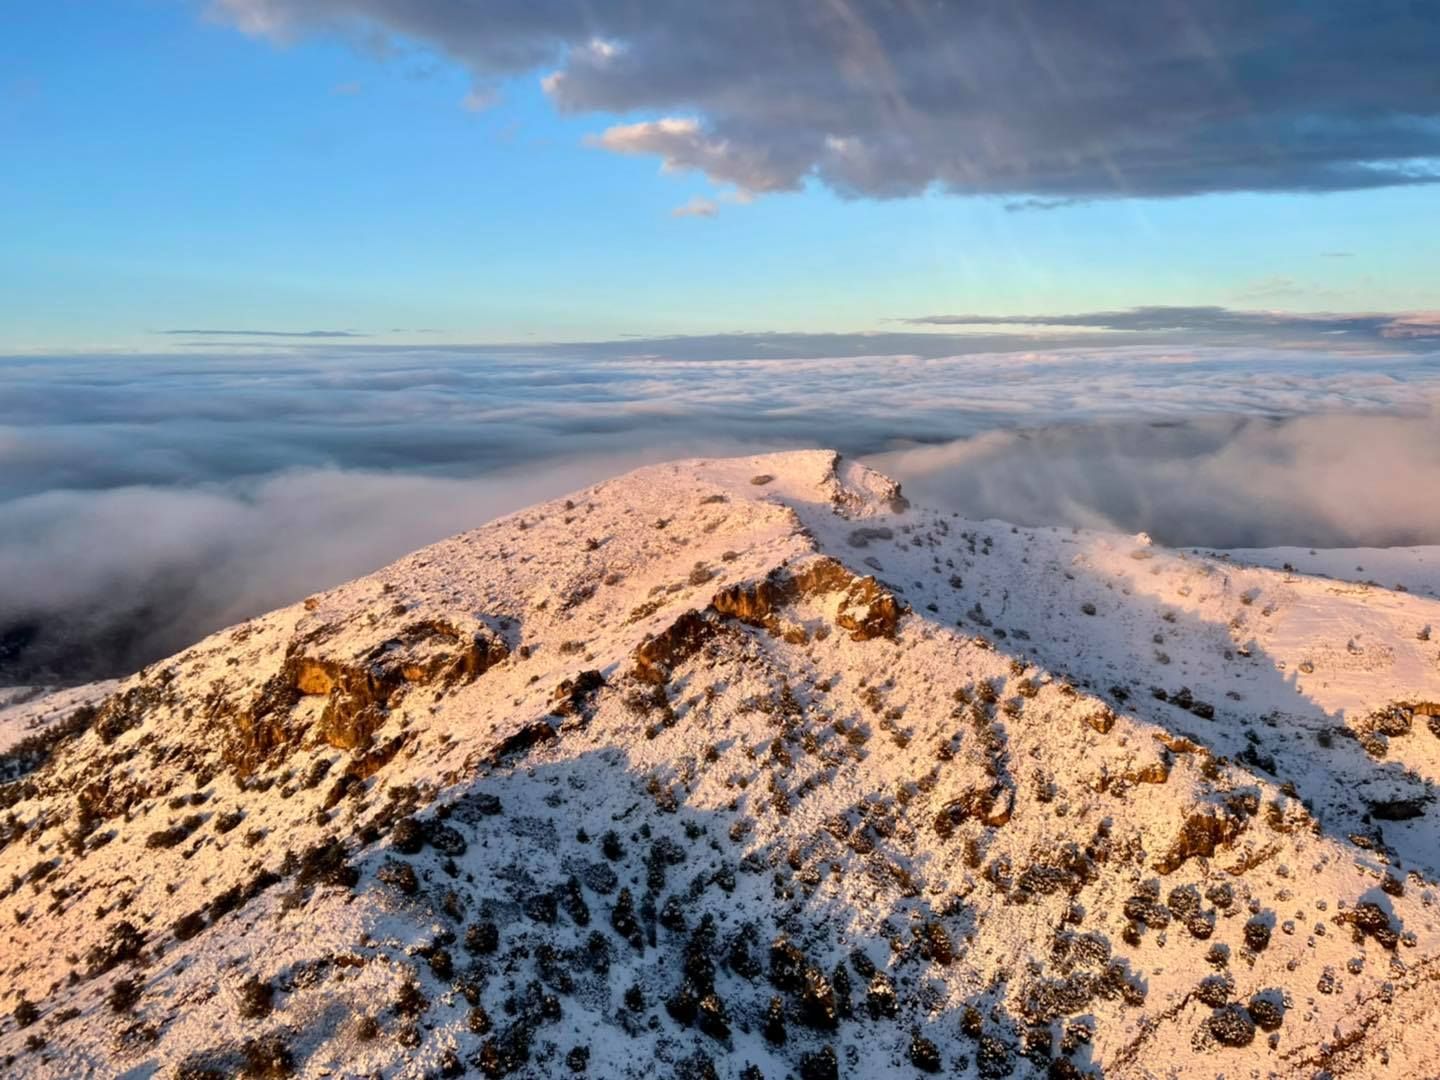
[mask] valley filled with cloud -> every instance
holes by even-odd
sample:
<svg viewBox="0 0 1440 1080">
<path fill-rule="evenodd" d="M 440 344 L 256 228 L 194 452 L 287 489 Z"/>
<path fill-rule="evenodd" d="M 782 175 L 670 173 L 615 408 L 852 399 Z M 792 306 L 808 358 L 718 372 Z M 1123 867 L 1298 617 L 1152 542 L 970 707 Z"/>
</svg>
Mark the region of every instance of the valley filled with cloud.
<svg viewBox="0 0 1440 1080">
<path fill-rule="evenodd" d="M 10 390 L 0 403 L 0 577 L 10 583 L 0 609 L 0 667 L 9 682 L 119 673 L 179 648 L 205 633 L 375 568 L 423 544 L 650 461 L 827 445 L 873 462 L 929 502 L 974 518 L 1148 532 L 1165 544 L 1215 547 L 1392 545 L 1440 542 L 1440 504 L 1418 495 L 1440 468 L 1440 357 L 1424 334 L 1393 334 L 1396 317 L 1315 327 L 1313 319 L 1101 312 L 1087 321 L 1102 329 L 1055 334 L 731 335 L 530 347 L 407 348 L 331 345 L 130 356 L 15 357 L 1 361 Z M 1242 328 L 1243 344 L 1215 329 L 1225 322 Z"/>
</svg>

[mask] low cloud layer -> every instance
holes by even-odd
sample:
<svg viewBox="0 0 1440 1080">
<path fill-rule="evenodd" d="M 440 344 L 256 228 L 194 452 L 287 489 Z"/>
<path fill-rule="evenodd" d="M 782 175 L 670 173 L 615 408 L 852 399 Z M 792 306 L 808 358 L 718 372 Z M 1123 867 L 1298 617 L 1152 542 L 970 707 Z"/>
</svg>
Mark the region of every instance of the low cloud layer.
<svg viewBox="0 0 1440 1080">
<path fill-rule="evenodd" d="M 622 153 L 643 153 L 752 193 L 794 190 L 813 177 L 846 196 L 897 197 L 937 188 L 957 193 L 1019 196 L 1015 206 L 1054 206 L 1080 199 L 1235 191 L 1326 191 L 1433 183 L 1440 178 L 1440 86 L 1433 73 L 1440 46 L 1440 8 L 1410 0 L 1373 0 L 1364 4 L 1230 0 L 1145 4 L 1125 0 L 926 3 L 850 0 L 825 3 L 755 0 L 699 5 L 690 0 L 456 0 L 214 0 L 213 11 L 246 32 L 283 41 L 304 33 L 344 32 L 367 46 L 407 43 L 447 55 L 470 69 L 479 88 L 524 72 L 543 72 L 546 92 L 561 111 L 633 118 L 596 136 L 596 145 Z"/>
<path fill-rule="evenodd" d="M 125 673 L 191 644 L 205 634 L 363 574 L 436 539 L 465 530 L 501 514 L 599 480 L 640 463 L 638 454 L 466 480 L 402 473 L 300 468 L 258 480 L 185 487 L 125 487 L 101 492 L 53 491 L 0 505 L 0 579 L 8 584 L 0 611 L 0 684 Z"/>
<path fill-rule="evenodd" d="M 1122 421 L 991 432 L 940 446 L 907 449 L 878 455 L 869 462 L 903 481 L 910 496 L 977 517 L 1034 525 L 1058 525 L 1146 533 L 1166 545 L 1217 548 L 1290 546 L 1341 547 L 1440 544 L 1440 503 L 1428 496 L 1440 474 L 1440 414 L 1432 411 L 1407 416 L 1343 413 L 1281 419 L 1231 416 L 1168 423 Z"/>
<path fill-rule="evenodd" d="M 230 623 L 371 570 L 415 547 L 648 461 L 823 445 L 874 458 L 917 493 L 973 515 L 1148 531 L 1174 544 L 1339 544 L 1440 543 L 1440 519 L 1429 490 L 1440 471 L 1440 354 L 1421 340 L 1366 337 L 1347 350 L 1305 347 L 1152 345 L 1025 348 L 1026 338 L 756 334 L 504 350 L 308 345 L 258 353 L 0 359 L 0 683 L 123 673 Z M 930 351 L 854 355 L 914 341 Z"/>
</svg>

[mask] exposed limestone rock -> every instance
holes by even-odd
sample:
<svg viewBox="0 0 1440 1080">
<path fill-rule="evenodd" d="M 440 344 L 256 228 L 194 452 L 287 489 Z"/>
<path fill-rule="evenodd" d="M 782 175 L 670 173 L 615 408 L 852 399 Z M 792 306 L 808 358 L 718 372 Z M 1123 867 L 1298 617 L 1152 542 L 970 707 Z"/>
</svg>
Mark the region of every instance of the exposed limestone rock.
<svg viewBox="0 0 1440 1080">
<path fill-rule="evenodd" d="M 733 583 L 717 591 L 704 611 L 688 609 L 660 633 L 648 637 L 634 652 L 637 675 L 647 681 L 666 682 L 671 669 L 698 653 L 712 638 L 727 632 L 722 621 L 727 619 L 765 629 L 796 644 L 806 641 L 805 631 L 781 618 L 784 609 L 802 599 L 838 597 L 834 622 L 855 641 L 894 636 L 902 608 L 896 598 L 879 586 L 873 577 L 858 577 L 832 558 L 815 556 L 796 567 L 781 567 L 759 581 Z"/>
<path fill-rule="evenodd" d="M 558 733 L 552 724 L 544 720 L 537 720 L 524 725 L 500 741 L 491 752 L 490 759 L 493 763 L 498 763 L 513 756 L 523 754 L 540 743 L 552 741 L 558 738 Z"/>
<path fill-rule="evenodd" d="M 1183 735 L 1166 731 L 1153 732 L 1153 737 L 1171 752 L 1178 754 L 1191 754 L 1200 752 L 1203 748 L 1200 744 Z"/>
<path fill-rule="evenodd" d="M 1423 816 L 1429 801 L 1423 797 L 1368 800 L 1366 804 L 1370 818 L 1383 821 L 1406 821 Z"/>
<path fill-rule="evenodd" d="M 795 567 L 779 570 L 760 582 L 735 584 L 719 591 L 710 602 L 713 610 L 746 623 L 774 629 L 776 617 L 781 608 L 803 598 L 839 597 L 834 620 L 840 628 L 848 630 L 853 640 L 861 641 L 879 637 L 893 637 L 902 608 L 896 598 L 879 586 L 872 576 L 856 576 L 835 559 L 817 556 Z"/>
<path fill-rule="evenodd" d="M 1166 783 L 1170 777 L 1171 763 L 1164 756 L 1159 759 L 1135 766 L 1127 770 L 1123 775 L 1124 779 L 1131 783 L 1160 784 Z"/>
<path fill-rule="evenodd" d="M 1010 819 L 1014 809 L 1015 791 L 1006 785 L 997 784 L 978 786 L 945 803 L 937 814 L 933 824 L 937 834 L 944 838 L 950 836 L 956 826 L 969 819 L 975 819 L 988 826 L 997 827 L 1005 825 Z"/>
<path fill-rule="evenodd" d="M 903 608 L 894 596 L 882 588 L 873 576 L 857 577 L 836 560 L 822 556 L 809 561 L 796 571 L 793 578 L 794 586 L 799 596 L 812 597 L 838 595 L 839 599 L 835 620 L 838 626 L 849 631 L 853 641 L 864 641 L 879 637 L 893 637 Z"/>
<path fill-rule="evenodd" d="M 1391 738 L 1409 735 L 1416 721 L 1424 722 L 1433 735 L 1440 737 L 1440 702 L 1420 700 L 1392 702 L 1368 716 L 1360 725 L 1362 739 L 1366 736 L 1380 735 Z"/>
<path fill-rule="evenodd" d="M 658 634 L 649 636 L 636 647 L 633 654 L 636 666 L 636 675 L 643 681 L 662 684 L 668 681 L 673 668 L 696 654 L 710 640 L 726 631 L 717 619 L 694 609 L 689 609 Z"/>
<path fill-rule="evenodd" d="M 754 583 L 736 583 L 720 590 L 712 597 L 711 608 L 720 614 L 751 625 L 765 626 L 792 597 L 788 579 L 776 580 L 772 577 Z"/>
<path fill-rule="evenodd" d="M 597 670 L 590 669 L 581 672 L 572 678 L 565 679 L 557 686 L 551 696 L 552 710 L 556 715 L 571 717 L 586 717 L 592 709 L 595 696 L 607 684 L 604 676 Z"/>
<path fill-rule="evenodd" d="M 331 657 L 318 651 L 326 626 L 291 642 L 281 669 L 264 684 L 247 707 L 237 708 L 227 696 L 214 697 L 209 703 L 210 714 L 229 738 L 229 761 L 241 774 L 252 770 L 272 752 L 312 736 L 337 749 L 368 751 L 374 734 L 384 723 L 390 710 L 410 686 L 448 687 L 473 680 L 509 655 L 501 639 L 488 632 L 463 633 L 453 625 L 434 619 L 411 623 L 350 659 Z M 296 708 L 305 697 L 325 697 L 325 704 L 311 731 L 294 719 Z"/>
<path fill-rule="evenodd" d="M 1199 808 L 1187 816 L 1169 850 L 1155 861 L 1155 869 L 1162 874 L 1172 873 L 1193 856 L 1210 857 L 1219 849 L 1233 842 L 1245 829 L 1247 820 L 1219 806 L 1207 805 Z"/>
</svg>

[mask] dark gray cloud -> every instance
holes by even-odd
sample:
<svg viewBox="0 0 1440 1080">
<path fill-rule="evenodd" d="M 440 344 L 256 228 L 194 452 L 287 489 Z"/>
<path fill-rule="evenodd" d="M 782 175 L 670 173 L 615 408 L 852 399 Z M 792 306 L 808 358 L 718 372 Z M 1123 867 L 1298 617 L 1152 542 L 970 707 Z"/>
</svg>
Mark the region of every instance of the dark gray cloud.
<svg viewBox="0 0 1440 1080">
<path fill-rule="evenodd" d="M 1360 313 L 1298 313 L 1233 309 L 1219 306 L 1145 306 L 1126 309 L 1083 313 L 1032 315 L 937 314 L 903 319 L 909 325 L 948 326 L 1001 326 L 1060 327 L 1171 335 L 1177 339 L 1192 334 L 1211 340 L 1220 337 L 1241 336 L 1291 342 L 1306 340 L 1332 343 L 1338 334 L 1371 341 L 1440 339 L 1440 313 Z"/>
<path fill-rule="evenodd" d="M 1408 0 L 1194 0 L 1141 4 L 1128 0 L 957 0 L 945 4 L 918 0 L 737 0 L 716 4 L 667 0 L 214 0 L 215 11 L 249 32 L 280 38 L 311 31 L 347 31 L 363 42 L 406 40 L 447 55 L 471 69 L 478 84 L 529 71 L 544 71 L 550 98 L 564 111 L 640 117 L 599 134 L 596 144 L 620 152 L 649 154 L 755 193 L 795 189 L 813 176 L 847 196 L 910 196 L 933 186 L 957 193 L 1031 197 L 1041 206 L 1078 198 L 1185 195 L 1221 191 L 1324 191 L 1432 183 L 1440 178 L 1440 85 L 1434 70 L 1440 47 L 1440 6 Z"/>
</svg>

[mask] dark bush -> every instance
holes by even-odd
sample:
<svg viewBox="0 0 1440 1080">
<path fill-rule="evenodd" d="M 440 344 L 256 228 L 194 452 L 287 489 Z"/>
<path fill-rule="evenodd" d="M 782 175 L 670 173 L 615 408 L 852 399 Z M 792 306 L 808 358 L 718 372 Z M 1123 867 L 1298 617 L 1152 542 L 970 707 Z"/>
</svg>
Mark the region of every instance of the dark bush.
<svg viewBox="0 0 1440 1080">
<path fill-rule="evenodd" d="M 261 1080 L 275 1080 L 292 1075 L 294 1071 L 293 1055 L 280 1035 L 271 1034 L 255 1039 L 247 1040 L 240 1051 L 244 1062 L 243 1075 Z"/>
<path fill-rule="evenodd" d="M 800 1066 L 800 1080 L 839 1080 L 838 1062 L 834 1050 L 826 1045 L 820 1051 L 803 1055 Z"/>
<path fill-rule="evenodd" d="M 558 919 L 558 907 L 555 895 L 551 892 L 530 893 L 521 904 L 526 916 L 533 921 L 552 926 Z"/>
<path fill-rule="evenodd" d="M 238 1007 L 240 1016 L 247 1019 L 257 1019 L 268 1015 L 273 1010 L 274 987 L 266 980 L 260 980 L 257 976 L 252 976 L 240 985 L 238 993 L 239 1003 Z"/>
<path fill-rule="evenodd" d="M 867 989 L 867 1007 L 872 1017 L 894 1017 L 898 1011 L 898 1001 L 893 981 L 886 973 L 875 971 Z"/>
<path fill-rule="evenodd" d="M 909 1059 L 921 1071 L 929 1073 L 937 1073 L 941 1070 L 942 1062 L 939 1050 L 935 1043 L 915 1033 L 912 1038 L 909 1048 Z"/>
<path fill-rule="evenodd" d="M 418 822 L 412 817 L 406 816 L 396 821 L 392 829 L 391 840 L 393 848 L 399 853 L 409 855 L 419 854 L 424 844 L 424 831 Z"/>
<path fill-rule="evenodd" d="M 1207 1020 L 1207 1028 L 1211 1036 L 1222 1045 L 1232 1047 L 1244 1047 L 1254 1040 L 1256 1025 L 1247 1010 L 1237 1005 L 1229 1005 L 1216 1010 Z"/>
<path fill-rule="evenodd" d="M 1195 992 L 1196 999 L 1213 1008 L 1218 1008 L 1228 1004 L 1234 991 L 1234 981 L 1229 975 L 1211 975 L 1202 980 Z"/>
<path fill-rule="evenodd" d="M 1247 947 L 1255 952 L 1260 952 L 1267 948 L 1271 937 L 1271 929 L 1267 920 L 1260 916 L 1256 916 L 1247 921 L 1243 930 L 1244 939 Z"/>
<path fill-rule="evenodd" d="M 417 983 L 412 979 L 407 979 L 398 989 L 392 1005 L 392 1011 L 398 1015 L 408 1017 L 418 1016 L 427 1008 L 429 1003 L 421 991 Z"/>
<path fill-rule="evenodd" d="M 107 997 L 107 1003 L 112 1010 L 117 1013 L 129 1013 L 139 1001 L 141 994 L 140 988 L 133 980 L 126 978 L 120 978 L 114 983 Z"/>
<path fill-rule="evenodd" d="M 139 961 L 144 947 L 144 937 L 132 923 L 122 920 L 110 928 L 105 941 L 91 946 L 86 956 L 90 977 L 106 973 L 122 963 Z"/>
<path fill-rule="evenodd" d="M 1284 1010 L 1282 995 L 1275 992 L 1262 992 L 1255 995 L 1246 1006 L 1246 1010 L 1256 1025 L 1267 1032 L 1277 1030 L 1283 1022 Z"/>
<path fill-rule="evenodd" d="M 783 937 L 779 937 L 770 945 L 769 962 L 770 967 L 769 978 L 773 985 L 782 990 L 789 991 L 797 991 L 803 988 L 805 981 L 805 958 L 798 948 Z"/>
<path fill-rule="evenodd" d="M 39 1019 L 40 1013 L 36 1005 L 25 998 L 21 997 L 14 1009 L 12 1014 L 18 1028 L 26 1028 L 32 1025 Z"/>
<path fill-rule="evenodd" d="M 787 1039 L 784 1007 L 781 997 L 773 996 L 770 1000 L 766 1011 L 762 1030 L 765 1038 L 776 1045 L 783 1045 Z"/>
<path fill-rule="evenodd" d="M 172 931 L 177 940 L 184 941 L 191 939 L 203 931 L 206 925 L 204 915 L 197 911 L 188 913 L 176 919 L 172 926 Z"/>
<path fill-rule="evenodd" d="M 408 863 L 395 859 L 388 859 L 377 871 L 377 880 L 408 896 L 415 895 L 419 889 L 419 880 L 414 869 Z"/>
<path fill-rule="evenodd" d="M 489 954 L 495 952 L 498 947 L 499 939 L 498 928 L 494 922 L 488 921 L 484 921 L 471 925 L 466 931 L 464 944 L 467 951 L 478 954 Z"/>
<path fill-rule="evenodd" d="M 621 889 L 611 916 L 611 926 L 621 937 L 626 939 L 637 949 L 643 949 L 643 938 L 640 926 L 635 914 L 632 895 L 628 889 Z"/>
<path fill-rule="evenodd" d="M 427 962 L 432 972 L 438 979 L 447 980 L 454 974 L 453 958 L 448 950 L 441 948 L 436 948 L 427 955 Z"/>
</svg>

